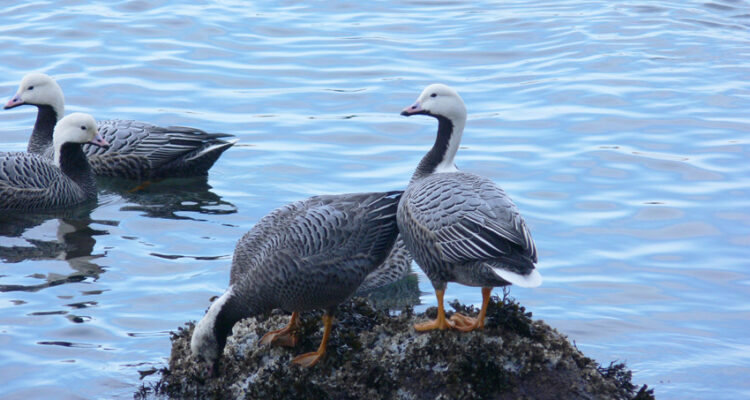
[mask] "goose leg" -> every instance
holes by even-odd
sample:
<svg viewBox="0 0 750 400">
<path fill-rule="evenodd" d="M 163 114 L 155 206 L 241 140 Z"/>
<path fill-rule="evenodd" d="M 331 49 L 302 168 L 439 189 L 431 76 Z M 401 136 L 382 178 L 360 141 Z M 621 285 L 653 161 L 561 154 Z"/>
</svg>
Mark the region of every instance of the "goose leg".
<svg viewBox="0 0 750 400">
<path fill-rule="evenodd" d="M 483 300 L 481 309 L 477 318 L 469 317 L 458 313 L 454 313 L 450 320 L 455 323 L 455 328 L 464 332 L 469 332 L 478 329 L 482 329 L 484 326 L 484 322 L 492 288 L 490 287 L 483 287 L 482 290 Z"/>
<path fill-rule="evenodd" d="M 328 340 L 329 339 L 332 326 L 333 317 L 327 313 L 323 315 L 324 329 L 323 337 L 317 351 L 300 355 L 296 357 L 292 360 L 292 363 L 300 365 L 304 367 L 310 367 L 316 364 L 325 354 Z"/>
<path fill-rule="evenodd" d="M 454 328 L 455 324 L 451 321 L 447 320 L 445 317 L 444 307 L 443 303 L 444 289 L 440 290 L 436 290 L 436 295 L 438 302 L 438 314 L 435 320 L 423 323 L 415 324 L 414 327 L 416 331 L 426 331 L 438 329 L 443 330 L 450 328 Z"/>
<path fill-rule="evenodd" d="M 152 182 L 149 180 L 148 180 L 141 182 L 139 185 L 131 189 L 127 190 L 128 193 L 134 193 L 139 191 L 144 190 L 149 186 L 150 186 Z"/>
<path fill-rule="evenodd" d="M 265 345 L 278 345 L 288 347 L 292 347 L 296 346 L 298 339 L 296 331 L 299 327 L 298 318 L 299 314 L 296 310 L 292 314 L 288 325 L 284 328 L 266 333 L 260 340 L 260 344 Z"/>
</svg>

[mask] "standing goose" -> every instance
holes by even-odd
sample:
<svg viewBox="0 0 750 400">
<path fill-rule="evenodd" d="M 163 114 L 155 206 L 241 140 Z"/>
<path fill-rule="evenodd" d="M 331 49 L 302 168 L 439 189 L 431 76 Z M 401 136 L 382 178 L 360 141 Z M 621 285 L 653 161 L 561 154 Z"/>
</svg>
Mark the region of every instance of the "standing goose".
<svg viewBox="0 0 750 400">
<path fill-rule="evenodd" d="M 172 126 L 164 128 L 143 122 L 128 120 L 107 120 L 98 122 L 99 133 L 112 145 L 108 148 L 83 146 L 95 175 L 142 180 L 173 177 L 183 177 L 207 174 L 208 170 L 223 152 L 233 145 L 237 140 L 226 141 L 219 139 L 233 136 L 226 134 L 210 134 L 198 129 Z M 56 123 L 64 114 L 64 98 L 62 90 L 55 80 L 43 73 L 30 73 L 24 77 L 17 92 L 3 108 L 8 109 L 23 105 L 32 105 L 38 108 L 37 117 L 27 150 L 31 153 L 41 154 L 48 157 L 52 157 L 52 132 Z"/>
<path fill-rule="evenodd" d="M 11 210 L 53 209 L 67 207 L 93 199 L 97 196 L 95 179 L 82 148 L 82 143 L 90 143 L 97 146 L 107 146 L 108 144 L 97 131 L 96 122 L 90 114 L 74 113 L 61 119 L 54 128 L 53 152 L 53 160 L 35 154 L 18 152 L 0 153 L 0 210 Z"/>
<path fill-rule="evenodd" d="M 354 293 L 366 276 L 385 260 L 392 248 L 397 235 L 396 210 L 402 192 L 393 192 L 317 196 L 283 206 L 264 217 L 240 239 L 235 249 L 230 275 L 229 287 L 221 297 L 214 301 L 203 318 L 196 326 L 191 339 L 191 350 L 194 356 L 207 362 L 213 372 L 235 322 L 244 318 L 257 315 L 278 308 L 293 312 L 288 327 L 265 334 L 260 343 L 294 346 L 297 341 L 295 333 L 299 311 L 323 309 L 324 333 L 318 351 L 297 356 L 292 362 L 305 366 L 313 366 L 324 355 L 332 324 L 332 318 L 336 307 Z"/>
<path fill-rule="evenodd" d="M 432 116 L 438 120 L 437 138 L 432 148 L 422 159 L 400 201 L 397 216 L 398 225 L 407 248 L 430 280 L 435 289 L 438 302 L 437 320 L 415 325 L 417 331 L 452 328 L 468 331 L 483 327 L 490 294 L 493 287 L 516 284 L 527 288 L 541 285 L 541 277 L 535 268 L 537 253 L 529 231 L 517 208 L 504 191 L 490 180 L 473 174 L 459 171 L 454 164 L 454 157 L 459 146 L 467 115 L 464 103 L 456 91 L 442 84 L 434 84 L 426 87 L 415 103 L 401 111 L 404 116 L 419 114 Z M 464 285 L 482 287 L 483 303 L 478 318 L 474 319 L 457 313 L 450 320 L 446 320 L 443 305 L 443 297 L 447 282 L 457 282 Z"/>
</svg>

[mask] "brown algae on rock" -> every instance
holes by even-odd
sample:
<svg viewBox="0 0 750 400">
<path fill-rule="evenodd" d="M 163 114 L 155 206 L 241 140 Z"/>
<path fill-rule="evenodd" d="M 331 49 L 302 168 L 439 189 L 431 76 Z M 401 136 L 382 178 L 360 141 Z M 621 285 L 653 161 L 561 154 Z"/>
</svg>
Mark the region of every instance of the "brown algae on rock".
<svg viewBox="0 0 750 400">
<path fill-rule="evenodd" d="M 154 395 L 171 398 L 244 399 L 274 398 L 344 399 L 653 399 L 653 391 L 644 386 L 639 388 L 631 384 L 631 374 L 622 363 L 604 368 L 585 356 L 561 334 L 541 321 L 534 321 L 524 308 L 506 296 L 502 299 L 493 296 L 488 309 L 485 328 L 474 332 L 440 331 L 417 333 L 411 326 L 428 318 L 435 308 L 417 316 L 409 309 L 395 316 L 374 308 L 368 300 L 356 298 L 339 307 L 326 356 L 320 363 L 310 369 L 291 364 L 291 359 L 298 353 L 315 350 L 321 338 L 320 312 L 302 314 L 299 345 L 293 348 L 259 346 L 258 341 L 266 332 L 285 326 L 289 317 L 278 312 L 266 317 L 248 318 L 236 324 L 221 359 L 216 376 L 208 378 L 204 367 L 193 360 L 190 354 L 190 337 L 194 324 L 189 323 L 172 334 L 172 351 L 168 367 L 160 371 L 162 377 L 157 383 L 142 387 L 136 398 Z M 455 309 L 467 315 L 476 315 L 476 309 L 453 303 Z"/>
</svg>

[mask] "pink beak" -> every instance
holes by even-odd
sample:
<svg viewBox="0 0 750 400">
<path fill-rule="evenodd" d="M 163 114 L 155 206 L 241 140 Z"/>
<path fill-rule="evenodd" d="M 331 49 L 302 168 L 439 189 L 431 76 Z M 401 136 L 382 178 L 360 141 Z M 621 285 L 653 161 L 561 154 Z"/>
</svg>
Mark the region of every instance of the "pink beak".
<svg viewBox="0 0 750 400">
<path fill-rule="evenodd" d="M 422 107 L 419 101 L 417 101 L 412 105 L 407 107 L 402 110 L 401 115 L 405 116 L 409 116 L 423 111 Z"/>
<path fill-rule="evenodd" d="M 5 104 L 4 109 L 8 109 L 16 107 L 25 104 L 20 98 L 18 95 L 15 95 Z"/>
<path fill-rule="evenodd" d="M 108 147 L 110 146 L 109 142 L 107 142 L 97 131 L 97 133 L 94 139 L 89 142 L 91 144 L 101 147 Z"/>
</svg>

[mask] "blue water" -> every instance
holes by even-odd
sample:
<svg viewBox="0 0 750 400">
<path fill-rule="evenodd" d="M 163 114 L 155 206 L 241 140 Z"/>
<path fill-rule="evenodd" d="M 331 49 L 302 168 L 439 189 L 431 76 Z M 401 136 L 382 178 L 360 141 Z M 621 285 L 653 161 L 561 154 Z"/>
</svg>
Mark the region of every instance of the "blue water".
<svg viewBox="0 0 750 400">
<path fill-rule="evenodd" d="M 24 73 L 38 69 L 55 77 L 66 92 L 66 112 L 83 111 L 101 118 L 128 118 L 166 125 L 184 125 L 237 135 L 242 141 L 223 155 L 206 180 L 165 181 L 131 194 L 127 183 L 101 182 L 98 207 L 55 218 L 39 217 L 0 230 L 0 397 L 4 399 L 88 398 L 129 398 L 140 383 L 138 371 L 163 366 L 170 352 L 169 331 L 202 315 L 210 298 L 226 288 L 232 251 L 237 239 L 273 207 L 314 194 L 388 190 L 404 187 L 415 165 L 434 140 L 435 120 L 398 115 L 428 83 L 442 82 L 457 88 L 468 106 L 469 118 L 457 162 L 460 168 L 493 178 L 514 198 L 531 228 L 539 251 L 544 284 L 536 289 L 512 288 L 512 294 L 538 317 L 568 335 L 584 353 L 602 363 L 625 360 L 633 370 L 635 384 L 650 384 L 659 399 L 733 399 L 750 397 L 750 19 L 747 1 L 519 1 L 334 3 L 217 1 L 191 6 L 175 1 L 32 1 L 3 3 L 0 13 L 0 98 L 10 99 Z M 2 150 L 24 150 L 36 113 L 32 107 L 0 112 Z M 480 290 L 450 284 L 445 298 L 479 304 Z M 422 278 L 422 309 L 435 303 L 432 287 Z"/>
</svg>

